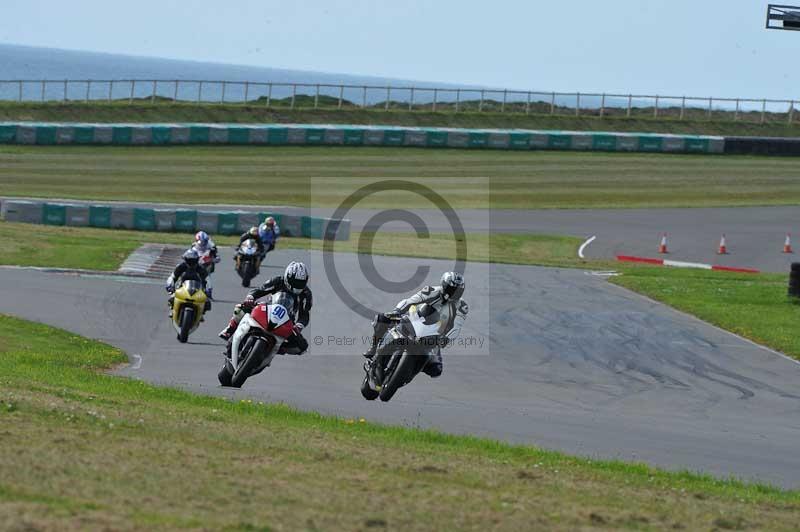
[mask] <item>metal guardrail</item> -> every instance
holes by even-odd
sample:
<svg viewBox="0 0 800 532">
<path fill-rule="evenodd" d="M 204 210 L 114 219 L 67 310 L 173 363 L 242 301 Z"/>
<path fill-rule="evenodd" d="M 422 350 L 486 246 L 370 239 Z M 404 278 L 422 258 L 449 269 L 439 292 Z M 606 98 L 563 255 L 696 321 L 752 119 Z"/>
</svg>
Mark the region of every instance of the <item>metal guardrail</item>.
<svg viewBox="0 0 800 532">
<path fill-rule="evenodd" d="M 0 100 L 23 102 L 74 102 L 145 103 L 176 102 L 200 104 L 235 104 L 294 109 L 337 109 L 368 108 L 378 110 L 398 110 L 440 112 L 487 112 L 607 117 L 611 116 L 666 118 L 681 120 L 723 120 L 757 122 L 794 122 L 797 100 L 679 96 L 636 94 L 524 91 L 505 89 L 484 89 L 372 85 L 292 83 L 210 80 L 162 80 L 148 79 L 88 80 L 0 80 Z"/>
</svg>

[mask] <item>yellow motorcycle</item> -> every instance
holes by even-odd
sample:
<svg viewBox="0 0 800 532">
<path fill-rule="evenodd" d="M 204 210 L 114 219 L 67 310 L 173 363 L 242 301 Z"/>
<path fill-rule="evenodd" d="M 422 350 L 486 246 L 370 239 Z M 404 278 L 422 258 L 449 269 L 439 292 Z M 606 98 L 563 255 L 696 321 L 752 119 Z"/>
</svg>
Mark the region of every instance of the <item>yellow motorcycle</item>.
<svg viewBox="0 0 800 532">
<path fill-rule="evenodd" d="M 209 305 L 208 304 L 207 296 L 204 290 L 201 282 L 193 280 L 185 280 L 181 285 L 174 293 L 172 305 L 172 319 L 173 325 L 177 333 L 177 338 L 179 342 L 186 343 L 190 334 L 196 330 L 203 319 L 203 316 Z"/>
</svg>

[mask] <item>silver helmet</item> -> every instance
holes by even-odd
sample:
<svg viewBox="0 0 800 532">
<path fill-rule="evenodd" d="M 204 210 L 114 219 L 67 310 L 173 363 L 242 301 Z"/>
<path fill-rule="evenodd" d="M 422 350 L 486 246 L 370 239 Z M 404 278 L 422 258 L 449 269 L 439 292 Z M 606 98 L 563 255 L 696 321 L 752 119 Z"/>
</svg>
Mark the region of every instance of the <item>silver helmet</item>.
<svg viewBox="0 0 800 532">
<path fill-rule="evenodd" d="M 308 270 L 303 262 L 293 261 L 286 266 L 283 278 L 286 287 L 296 294 L 301 293 L 307 286 L 309 275 Z"/>
</svg>

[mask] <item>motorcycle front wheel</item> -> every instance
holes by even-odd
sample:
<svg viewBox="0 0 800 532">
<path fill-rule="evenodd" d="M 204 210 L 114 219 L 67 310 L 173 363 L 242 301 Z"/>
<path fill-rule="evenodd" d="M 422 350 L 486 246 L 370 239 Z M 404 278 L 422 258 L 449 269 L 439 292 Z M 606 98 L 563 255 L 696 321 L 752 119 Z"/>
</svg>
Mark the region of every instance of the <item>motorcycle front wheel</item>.
<svg viewBox="0 0 800 532">
<path fill-rule="evenodd" d="M 379 393 L 380 401 L 387 402 L 392 398 L 398 389 L 412 379 L 415 367 L 415 361 L 412 355 L 405 351 L 397 364 L 395 369 L 389 377 L 384 382 Z"/>
<path fill-rule="evenodd" d="M 265 354 L 272 348 L 267 349 L 267 342 L 262 338 L 256 338 L 251 344 L 250 348 L 247 352 L 242 363 L 241 363 L 231 379 L 231 387 L 240 388 L 256 368 L 263 362 Z"/>
<path fill-rule="evenodd" d="M 194 316 L 195 312 L 194 309 L 185 305 L 181 311 L 180 324 L 180 329 L 177 338 L 180 343 L 187 343 L 189 335 L 194 322 Z"/>
</svg>

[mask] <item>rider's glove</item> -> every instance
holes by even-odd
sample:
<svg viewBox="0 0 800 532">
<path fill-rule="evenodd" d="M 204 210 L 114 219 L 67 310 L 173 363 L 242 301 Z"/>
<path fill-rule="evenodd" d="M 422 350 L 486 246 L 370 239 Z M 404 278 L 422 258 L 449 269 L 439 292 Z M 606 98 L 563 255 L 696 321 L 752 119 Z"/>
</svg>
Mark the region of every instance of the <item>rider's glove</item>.
<svg viewBox="0 0 800 532">
<path fill-rule="evenodd" d="M 243 302 L 242 301 L 241 307 L 244 311 L 249 313 L 255 306 L 255 300 L 253 296 L 252 295 L 248 295 Z"/>
<path fill-rule="evenodd" d="M 165 287 L 165 289 L 166 291 L 171 294 L 174 293 L 174 287 L 171 285 L 169 285 Z"/>
<path fill-rule="evenodd" d="M 399 319 L 402 315 L 403 314 L 399 311 L 397 310 L 393 310 L 386 313 L 385 314 L 387 318 L 392 319 Z"/>
<path fill-rule="evenodd" d="M 304 325 L 301 323 L 295 323 L 293 327 L 293 333 L 297 335 L 301 335 L 304 328 Z"/>
</svg>

